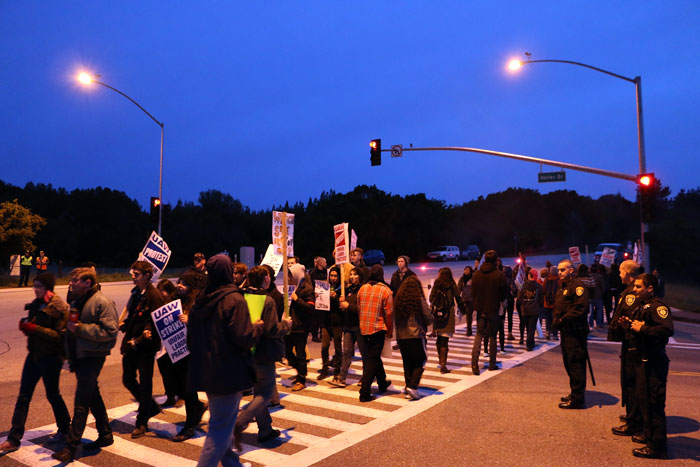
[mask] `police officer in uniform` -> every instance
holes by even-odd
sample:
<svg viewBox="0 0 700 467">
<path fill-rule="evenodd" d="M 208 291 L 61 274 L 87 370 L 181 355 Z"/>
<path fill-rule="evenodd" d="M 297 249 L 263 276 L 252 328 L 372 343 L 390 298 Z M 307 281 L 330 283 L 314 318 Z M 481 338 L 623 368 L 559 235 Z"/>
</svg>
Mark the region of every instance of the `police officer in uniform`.
<svg viewBox="0 0 700 467">
<path fill-rule="evenodd" d="M 640 265 L 632 260 L 626 260 L 619 266 L 620 277 L 625 289 L 621 294 L 620 299 L 613 314 L 608 334 L 608 341 L 621 342 L 621 368 L 620 373 L 621 395 L 621 402 L 627 412 L 619 418 L 626 423 L 621 426 L 612 428 L 612 433 L 619 436 L 632 436 L 642 432 L 642 420 L 636 396 L 635 375 L 635 360 L 638 360 L 638 350 L 631 342 L 635 337 L 626 325 L 626 318 L 631 318 L 639 303 L 634 292 L 634 282 L 639 273 Z"/>
<path fill-rule="evenodd" d="M 586 320 L 589 307 L 589 300 L 588 291 L 583 282 L 574 277 L 574 269 L 570 260 L 562 260 L 558 266 L 558 274 L 561 283 L 556 295 L 553 316 L 553 324 L 560 330 L 562 355 L 565 368 L 569 377 L 571 393 L 567 396 L 563 397 L 559 407 L 563 409 L 585 409 L 586 366 L 587 356 L 587 342 L 588 326 Z"/>
<path fill-rule="evenodd" d="M 667 456 L 666 450 L 667 436 L 665 412 L 666 386 L 669 367 L 669 360 L 664 349 L 674 331 L 673 322 L 669 308 L 654 295 L 658 283 L 655 275 L 646 273 L 639 276 L 634 283 L 634 291 L 637 296 L 638 306 L 630 318 L 624 319 L 635 337 L 630 344 L 637 345 L 639 357 L 636 361 L 636 376 L 637 400 L 642 415 L 644 434 L 632 436 L 632 440 L 645 446 L 632 450 L 635 457 L 663 459 Z"/>
</svg>

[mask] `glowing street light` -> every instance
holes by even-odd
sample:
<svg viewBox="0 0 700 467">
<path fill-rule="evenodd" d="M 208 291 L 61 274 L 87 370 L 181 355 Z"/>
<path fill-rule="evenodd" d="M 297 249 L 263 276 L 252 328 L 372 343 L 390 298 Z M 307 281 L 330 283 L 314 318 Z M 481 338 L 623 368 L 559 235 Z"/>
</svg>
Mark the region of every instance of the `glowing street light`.
<svg viewBox="0 0 700 467">
<path fill-rule="evenodd" d="M 158 227 L 157 231 L 159 235 L 161 235 L 162 227 L 162 203 L 159 201 L 162 200 L 163 163 L 164 126 L 164 123 L 159 121 L 137 102 L 123 92 L 115 88 L 96 79 L 101 77 L 99 74 L 93 75 L 84 71 L 79 73 L 76 77 L 79 82 L 85 85 L 89 85 L 95 83 L 110 89 L 118 93 L 126 98 L 133 103 L 161 127 L 160 161 L 159 180 L 159 187 L 158 198 L 159 202 L 158 207 Z"/>
<path fill-rule="evenodd" d="M 508 69 L 512 71 L 516 71 L 521 68 L 523 64 L 520 60 L 516 59 L 512 59 L 508 64 Z"/>
</svg>

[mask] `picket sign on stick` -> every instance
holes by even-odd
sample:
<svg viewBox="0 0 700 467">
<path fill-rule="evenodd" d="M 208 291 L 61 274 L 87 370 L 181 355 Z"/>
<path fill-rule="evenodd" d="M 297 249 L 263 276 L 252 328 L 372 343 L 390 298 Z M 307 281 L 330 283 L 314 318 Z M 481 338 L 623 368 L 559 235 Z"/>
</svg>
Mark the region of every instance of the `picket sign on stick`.
<svg viewBox="0 0 700 467">
<path fill-rule="evenodd" d="M 288 272 L 287 249 L 287 215 L 286 211 L 281 213 L 282 233 L 282 246 L 283 266 L 282 264 L 283 272 L 283 296 L 285 297 L 284 304 L 284 316 L 285 318 L 289 317 L 289 308 L 288 291 L 289 287 Z"/>
<path fill-rule="evenodd" d="M 344 264 L 349 262 L 348 239 L 348 223 L 343 223 L 334 226 L 335 263 L 340 266 L 341 274 L 341 299 L 345 300 L 345 275 L 344 273 L 345 269 Z"/>
</svg>

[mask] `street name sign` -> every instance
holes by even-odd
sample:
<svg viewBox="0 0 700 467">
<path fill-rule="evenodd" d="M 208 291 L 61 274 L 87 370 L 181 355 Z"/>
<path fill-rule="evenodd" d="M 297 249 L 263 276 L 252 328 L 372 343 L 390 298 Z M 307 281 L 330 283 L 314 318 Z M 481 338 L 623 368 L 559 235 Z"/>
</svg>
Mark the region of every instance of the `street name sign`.
<svg viewBox="0 0 700 467">
<path fill-rule="evenodd" d="M 556 172 L 542 172 L 538 173 L 538 182 L 542 183 L 543 182 L 555 182 L 566 181 L 566 175 L 564 171 L 560 171 Z"/>
</svg>

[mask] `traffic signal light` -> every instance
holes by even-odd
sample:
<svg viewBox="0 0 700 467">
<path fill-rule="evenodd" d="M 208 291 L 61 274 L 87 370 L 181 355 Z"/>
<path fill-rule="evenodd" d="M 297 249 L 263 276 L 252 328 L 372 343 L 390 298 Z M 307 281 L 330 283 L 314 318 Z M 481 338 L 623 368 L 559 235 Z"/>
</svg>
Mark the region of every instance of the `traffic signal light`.
<svg viewBox="0 0 700 467">
<path fill-rule="evenodd" d="M 637 179 L 641 217 L 643 222 L 650 222 L 654 216 L 654 211 L 656 194 L 658 190 L 657 182 L 653 173 L 648 173 L 644 174 L 638 174 Z"/>
<path fill-rule="evenodd" d="M 157 220 L 159 213 L 161 202 L 160 198 L 156 197 L 151 197 L 150 209 L 150 213 L 151 217 Z"/>
<path fill-rule="evenodd" d="M 375 139 L 370 142 L 371 151 L 370 149 L 371 161 L 371 166 L 377 166 L 381 165 L 381 139 Z"/>
</svg>

